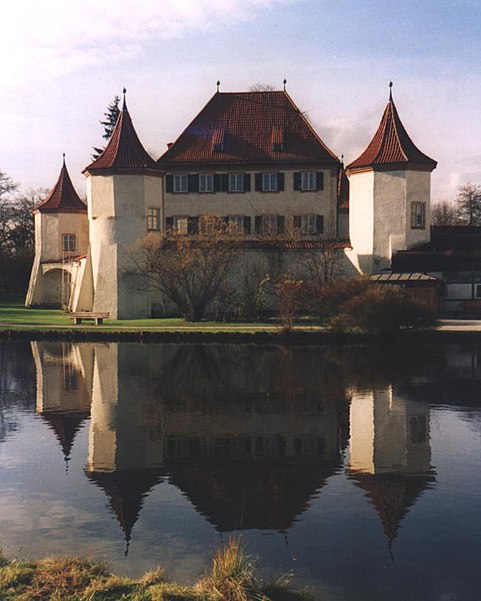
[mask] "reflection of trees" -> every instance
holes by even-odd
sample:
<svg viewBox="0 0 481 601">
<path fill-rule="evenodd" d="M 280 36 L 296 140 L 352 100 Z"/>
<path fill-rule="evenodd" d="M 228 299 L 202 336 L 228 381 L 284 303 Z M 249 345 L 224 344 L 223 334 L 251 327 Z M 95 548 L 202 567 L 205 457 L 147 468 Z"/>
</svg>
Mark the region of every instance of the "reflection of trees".
<svg viewBox="0 0 481 601">
<path fill-rule="evenodd" d="M 18 342 L 16 343 L 0 341 L 0 441 L 4 441 L 8 434 L 17 430 L 18 423 L 13 411 L 20 409 L 25 410 L 31 409 L 35 403 L 35 373 L 29 343 Z"/>
</svg>

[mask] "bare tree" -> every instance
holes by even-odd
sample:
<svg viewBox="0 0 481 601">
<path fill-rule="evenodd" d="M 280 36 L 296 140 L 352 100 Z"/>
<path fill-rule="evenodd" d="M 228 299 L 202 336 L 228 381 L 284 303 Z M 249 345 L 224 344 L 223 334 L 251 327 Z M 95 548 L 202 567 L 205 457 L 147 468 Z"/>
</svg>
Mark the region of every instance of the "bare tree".
<svg viewBox="0 0 481 601">
<path fill-rule="evenodd" d="M 202 231 L 188 235 L 171 234 L 164 238 L 154 234 L 149 234 L 141 240 L 131 257 L 132 267 L 129 275 L 135 275 L 134 280 L 142 279 L 141 287 L 153 291 L 158 291 L 174 304 L 187 321 L 199 321 L 205 317 L 209 308 L 228 288 L 228 280 L 233 271 L 238 253 L 239 243 L 238 238 L 232 239 L 229 235 L 227 226 L 222 218 L 210 217 L 204 219 Z"/>
<path fill-rule="evenodd" d="M 458 188 L 458 193 L 456 199 L 458 210 L 459 222 L 464 225 L 475 226 L 481 225 L 481 185 L 468 182 Z"/>
<path fill-rule="evenodd" d="M 457 207 L 450 202 L 445 200 L 433 204 L 431 211 L 431 220 L 432 224 L 437 226 L 448 225 L 459 225 L 459 219 Z"/>
<path fill-rule="evenodd" d="M 249 87 L 249 91 L 252 92 L 258 92 L 263 91 L 261 92 L 268 91 L 275 91 L 276 88 L 273 85 L 261 82 L 257 82 L 259 83 L 254 84 Z"/>
</svg>

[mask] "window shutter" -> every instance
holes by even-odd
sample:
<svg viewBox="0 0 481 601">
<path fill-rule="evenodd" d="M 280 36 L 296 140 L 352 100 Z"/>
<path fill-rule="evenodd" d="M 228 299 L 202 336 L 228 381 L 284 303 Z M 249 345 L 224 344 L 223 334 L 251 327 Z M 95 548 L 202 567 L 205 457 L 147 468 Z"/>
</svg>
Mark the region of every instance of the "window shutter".
<svg viewBox="0 0 481 601">
<path fill-rule="evenodd" d="M 188 217 L 188 219 L 187 230 L 188 234 L 197 234 L 199 229 L 199 217 L 195 216 L 197 217 Z"/>
<path fill-rule="evenodd" d="M 251 232 L 251 217 L 249 216 L 244 216 L 243 219 L 243 229 L 245 234 L 250 234 Z"/>
<path fill-rule="evenodd" d="M 296 215 L 294 216 L 293 217 L 293 225 L 294 229 L 301 229 L 301 217 L 300 215 Z"/>
<path fill-rule="evenodd" d="M 285 229 L 285 219 L 283 215 L 278 215 L 277 218 L 277 233 L 279 234 L 284 233 Z"/>
<path fill-rule="evenodd" d="M 250 192 L 251 190 L 251 175 L 249 174 L 244 174 L 244 191 L 246 192 Z"/>
<path fill-rule="evenodd" d="M 323 216 L 321 215 L 317 215 L 316 218 L 316 233 L 318 234 L 322 234 L 323 232 Z"/>
<path fill-rule="evenodd" d="M 214 177 L 214 192 L 221 192 L 222 190 L 222 179 L 223 175 L 219 174 L 214 174 L 213 179 Z"/>
<path fill-rule="evenodd" d="M 255 191 L 262 191 L 262 173 L 256 173 L 255 176 Z"/>
<path fill-rule="evenodd" d="M 277 187 L 278 191 L 284 191 L 284 173 L 278 173 L 277 176 Z"/>
<path fill-rule="evenodd" d="M 197 174 L 189 174 L 188 177 L 188 192 L 198 192 L 199 190 L 199 178 Z"/>
<path fill-rule="evenodd" d="M 257 234 L 261 234 L 262 232 L 262 216 L 255 216 L 255 233 Z"/>
<path fill-rule="evenodd" d="M 172 193 L 173 191 L 173 176 L 172 174 L 168 174 L 166 177 L 166 192 L 168 193 Z"/>
<path fill-rule="evenodd" d="M 174 225 L 174 218 L 172 217 L 166 217 L 165 222 L 165 228 L 167 232 L 167 233 L 171 233 L 173 229 Z"/>
<path fill-rule="evenodd" d="M 229 191 L 229 175 L 227 174 L 222 174 L 221 177 L 221 191 L 225 192 Z"/>
<path fill-rule="evenodd" d="M 301 173 L 299 172 L 295 172 L 293 175 L 293 189 L 296 190 L 301 190 Z"/>
<path fill-rule="evenodd" d="M 324 173 L 322 172 L 317 172 L 316 177 L 316 189 L 319 190 L 323 190 L 324 188 Z"/>
</svg>

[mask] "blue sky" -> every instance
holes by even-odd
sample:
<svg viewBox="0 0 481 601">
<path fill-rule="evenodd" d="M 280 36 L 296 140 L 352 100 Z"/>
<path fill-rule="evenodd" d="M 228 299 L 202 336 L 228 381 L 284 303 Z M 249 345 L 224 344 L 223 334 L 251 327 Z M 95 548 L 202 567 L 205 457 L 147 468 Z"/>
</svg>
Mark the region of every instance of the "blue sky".
<svg viewBox="0 0 481 601">
<path fill-rule="evenodd" d="M 481 4 L 473 0 L 202 0 L 68 0 L 18 0 L 2 8 L 0 115 L 0 168 L 25 187 L 53 186 L 65 151 L 69 170 L 80 193 L 84 192 L 83 168 L 89 163 L 92 146 L 102 144 L 100 120 L 108 103 L 127 86 L 129 109 L 142 142 L 156 159 L 175 139 L 215 91 L 215 82 L 220 79 L 222 91 L 243 91 L 259 81 L 281 88 L 284 77 L 288 79 L 287 89 L 329 147 L 348 162 L 356 158 L 370 140 L 378 124 L 388 96 L 388 81 L 394 80 L 393 96 L 405 126 L 420 149 L 440 162 L 433 176 L 433 200 L 455 197 L 457 186 L 468 181 L 481 183 L 481 35 Z"/>
</svg>

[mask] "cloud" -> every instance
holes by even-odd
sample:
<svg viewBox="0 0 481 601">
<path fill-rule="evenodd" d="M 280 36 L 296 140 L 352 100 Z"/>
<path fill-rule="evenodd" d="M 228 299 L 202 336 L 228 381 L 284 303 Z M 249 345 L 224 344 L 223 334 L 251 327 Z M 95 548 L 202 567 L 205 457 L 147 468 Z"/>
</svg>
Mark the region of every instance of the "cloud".
<svg viewBox="0 0 481 601">
<path fill-rule="evenodd" d="M 27 78 L 36 80 L 61 75 L 96 64 L 106 64 L 134 59 L 142 54 L 144 45 L 153 40 L 167 40 L 180 37 L 192 31 L 208 29 L 220 24 L 231 24 L 256 18 L 259 12 L 279 5 L 303 0 L 165 0 L 161 2 L 157 0 L 103 0 L 71 0 L 67 3 L 63 0 L 18 0 L 2 8 L 2 35 L 0 39 L 0 52 L 3 57 L 3 81 L 11 85 Z"/>
</svg>

